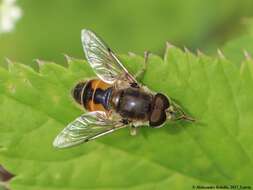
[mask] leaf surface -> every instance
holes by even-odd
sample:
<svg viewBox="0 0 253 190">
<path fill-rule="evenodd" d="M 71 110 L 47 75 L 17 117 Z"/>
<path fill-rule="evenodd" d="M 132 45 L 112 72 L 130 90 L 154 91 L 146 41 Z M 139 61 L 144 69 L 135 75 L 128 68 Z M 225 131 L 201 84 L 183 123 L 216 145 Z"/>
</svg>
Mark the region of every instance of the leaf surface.
<svg viewBox="0 0 253 190">
<path fill-rule="evenodd" d="M 240 68 L 228 60 L 219 58 L 213 58 L 203 55 L 196 56 L 188 52 L 183 52 L 175 47 L 171 47 L 166 50 L 164 59 L 154 55 L 150 57 L 147 70 L 141 82 L 154 91 L 165 93 L 177 102 L 191 115 L 197 119 L 196 123 L 179 122 L 169 123 L 164 128 L 156 129 L 144 127 L 139 130 L 139 134 L 135 137 L 130 137 L 128 129 L 123 129 L 109 135 L 74 148 L 59 150 L 52 148 L 52 142 L 56 135 L 71 121 L 84 112 L 73 102 L 70 92 L 77 82 L 94 76 L 93 72 L 85 61 L 69 58 L 67 68 L 48 62 L 42 62 L 38 73 L 26 65 L 15 63 L 9 64 L 8 70 L 0 67 L 0 145 L 1 149 L 0 162 L 16 176 L 9 182 L 12 190 L 44 190 L 117 189 L 146 189 L 189 189 L 198 184 L 239 184 L 252 185 L 252 165 L 251 161 L 253 155 L 252 134 L 253 80 L 253 64 L 251 60 L 244 61 Z M 125 63 L 130 72 L 135 73 L 142 67 L 143 58 L 138 56 L 121 56 L 122 62 Z"/>
</svg>

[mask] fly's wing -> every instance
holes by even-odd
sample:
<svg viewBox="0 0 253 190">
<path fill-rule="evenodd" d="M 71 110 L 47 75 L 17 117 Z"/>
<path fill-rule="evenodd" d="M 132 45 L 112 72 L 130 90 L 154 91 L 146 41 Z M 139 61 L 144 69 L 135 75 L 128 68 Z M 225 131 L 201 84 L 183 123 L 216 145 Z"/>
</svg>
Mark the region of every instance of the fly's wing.
<svg viewBox="0 0 253 190">
<path fill-rule="evenodd" d="M 107 119 L 106 115 L 104 112 L 96 111 L 97 112 L 92 112 L 86 113 L 77 118 L 72 122 L 65 128 L 60 133 L 55 139 L 53 143 L 53 146 L 57 148 L 65 148 L 80 144 L 99 137 L 112 132 L 118 129 L 125 127 L 123 124 L 117 121 L 114 121 Z"/>
<path fill-rule="evenodd" d="M 127 81 L 130 83 L 137 83 L 136 79 L 130 74 L 128 72 L 126 69 L 112 51 L 100 38 L 95 35 L 92 31 L 83 29 L 81 33 L 82 43 L 85 54 L 88 61 L 91 66 L 98 77 L 102 80 L 107 83 L 112 84 L 117 80 L 122 80 Z"/>
</svg>

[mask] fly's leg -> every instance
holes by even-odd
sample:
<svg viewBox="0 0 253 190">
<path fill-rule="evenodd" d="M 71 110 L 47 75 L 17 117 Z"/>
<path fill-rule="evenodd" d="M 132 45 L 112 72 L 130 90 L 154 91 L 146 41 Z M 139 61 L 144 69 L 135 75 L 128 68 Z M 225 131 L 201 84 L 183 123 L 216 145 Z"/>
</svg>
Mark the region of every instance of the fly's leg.
<svg viewBox="0 0 253 190">
<path fill-rule="evenodd" d="M 130 134 L 131 136 L 135 136 L 137 133 L 137 128 L 131 123 L 132 122 L 127 119 L 122 119 L 122 121 L 121 121 L 123 125 L 128 125 L 129 126 Z"/>
<path fill-rule="evenodd" d="M 147 51 L 145 51 L 144 54 L 144 61 L 143 68 L 135 74 L 135 78 L 140 81 L 141 80 L 143 79 L 145 72 L 147 68 L 147 65 L 149 56 L 149 52 Z"/>
<path fill-rule="evenodd" d="M 124 119 L 124 117 L 121 121 L 121 123 L 125 125 L 129 125 L 130 123 L 131 122 L 127 119 Z"/>
<path fill-rule="evenodd" d="M 130 134 L 131 136 L 135 136 L 137 133 L 137 129 L 134 125 L 130 125 L 130 129 L 129 127 L 130 131 Z"/>
</svg>

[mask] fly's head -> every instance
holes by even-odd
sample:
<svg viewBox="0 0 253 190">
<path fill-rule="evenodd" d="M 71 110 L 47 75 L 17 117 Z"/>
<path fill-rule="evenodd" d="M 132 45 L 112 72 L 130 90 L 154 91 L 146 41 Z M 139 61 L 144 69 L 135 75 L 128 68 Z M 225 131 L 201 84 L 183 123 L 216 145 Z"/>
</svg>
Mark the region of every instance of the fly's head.
<svg viewBox="0 0 253 190">
<path fill-rule="evenodd" d="M 149 125 L 153 128 L 158 128 L 163 126 L 166 122 L 167 121 L 173 121 L 180 120 L 195 121 L 194 119 L 185 114 L 185 113 L 182 108 L 173 101 L 171 100 L 166 96 L 162 94 L 159 93 L 155 95 L 155 96 L 152 103 L 150 116 L 149 119 Z"/>
</svg>

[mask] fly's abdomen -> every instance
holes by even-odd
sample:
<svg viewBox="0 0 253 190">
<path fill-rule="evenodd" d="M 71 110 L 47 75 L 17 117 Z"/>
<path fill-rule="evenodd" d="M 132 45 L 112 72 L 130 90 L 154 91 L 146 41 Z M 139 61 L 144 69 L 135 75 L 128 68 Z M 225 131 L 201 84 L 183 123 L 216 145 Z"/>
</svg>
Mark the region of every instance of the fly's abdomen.
<svg viewBox="0 0 253 190">
<path fill-rule="evenodd" d="M 109 102 L 112 91 L 112 89 L 110 85 L 100 80 L 95 80 L 97 79 L 93 80 L 88 81 L 88 82 L 83 92 L 83 105 L 87 111 L 91 111 L 89 112 L 96 111 L 108 111 L 109 109 Z"/>
<path fill-rule="evenodd" d="M 95 93 L 93 101 L 94 104 L 99 104 L 103 106 L 106 110 L 109 110 L 109 103 L 110 97 L 112 93 L 112 88 L 109 88 L 105 90 L 99 89 L 96 90 Z"/>
<path fill-rule="evenodd" d="M 139 89 L 131 88 L 127 88 L 129 89 L 121 90 L 119 100 L 116 106 L 116 111 L 124 118 L 134 119 L 141 120 L 147 120 L 149 116 L 150 110 L 151 108 L 152 96 L 143 92 L 139 91 Z"/>
</svg>

